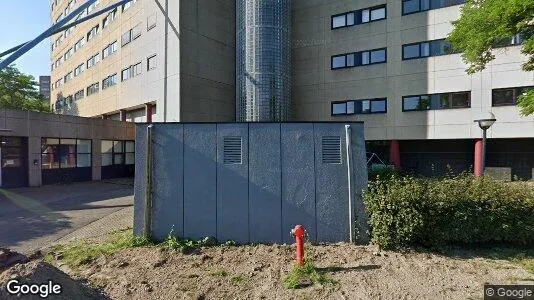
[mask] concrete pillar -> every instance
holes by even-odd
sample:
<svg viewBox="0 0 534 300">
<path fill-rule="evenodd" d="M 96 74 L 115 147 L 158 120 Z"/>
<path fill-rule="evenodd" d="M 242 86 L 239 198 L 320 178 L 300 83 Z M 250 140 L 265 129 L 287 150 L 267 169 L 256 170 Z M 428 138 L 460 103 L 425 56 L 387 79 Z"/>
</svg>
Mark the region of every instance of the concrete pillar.
<svg viewBox="0 0 534 300">
<path fill-rule="evenodd" d="M 395 167 L 396 170 L 399 170 L 401 167 L 400 151 L 399 142 L 398 140 L 391 140 L 390 143 L 390 156 L 389 154 L 390 159 L 389 159 L 391 164 L 392 163 Z"/>
<path fill-rule="evenodd" d="M 93 181 L 97 181 L 101 180 L 101 166 L 102 162 L 101 147 L 101 139 L 93 138 L 92 141 L 92 179 Z"/>
<path fill-rule="evenodd" d="M 475 177 L 479 177 L 483 175 L 483 165 L 482 167 L 483 161 L 483 143 L 482 139 L 478 139 L 475 141 L 474 160 L 474 175 Z"/>
<path fill-rule="evenodd" d="M 145 105 L 145 110 L 146 122 L 148 123 L 152 123 L 152 111 L 153 105 L 148 103 L 146 104 Z"/>
<path fill-rule="evenodd" d="M 28 140 L 28 185 L 31 187 L 37 187 L 42 185 L 42 180 L 41 157 L 41 137 L 29 137 Z"/>
<path fill-rule="evenodd" d="M 126 120 L 126 111 L 124 110 L 120 110 L 119 114 L 120 116 L 120 121 L 125 122 Z"/>
</svg>

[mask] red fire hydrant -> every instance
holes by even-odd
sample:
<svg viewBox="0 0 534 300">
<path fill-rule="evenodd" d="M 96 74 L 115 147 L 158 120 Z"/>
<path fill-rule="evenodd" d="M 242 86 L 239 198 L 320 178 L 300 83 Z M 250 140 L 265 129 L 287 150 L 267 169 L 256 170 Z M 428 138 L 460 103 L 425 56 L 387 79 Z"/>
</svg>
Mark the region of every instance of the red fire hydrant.
<svg viewBox="0 0 534 300">
<path fill-rule="evenodd" d="M 301 225 L 296 225 L 294 229 L 291 230 L 291 234 L 295 237 L 296 243 L 296 254 L 297 264 L 302 267 L 304 260 L 304 240 L 306 233 L 304 227 Z"/>
</svg>

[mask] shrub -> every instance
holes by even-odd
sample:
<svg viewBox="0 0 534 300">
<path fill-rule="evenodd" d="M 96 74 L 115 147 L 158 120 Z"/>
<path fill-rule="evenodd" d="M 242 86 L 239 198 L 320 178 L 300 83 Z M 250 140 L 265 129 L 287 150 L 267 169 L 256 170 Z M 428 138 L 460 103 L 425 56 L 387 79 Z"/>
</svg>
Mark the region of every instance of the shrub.
<svg viewBox="0 0 534 300">
<path fill-rule="evenodd" d="M 520 245 L 534 245 L 534 189 L 527 183 L 514 184 L 498 181 L 488 178 L 473 179 L 471 175 L 464 175 L 440 179 L 432 179 L 392 176 L 371 181 L 367 190 L 364 194 L 364 201 L 370 217 L 369 221 L 373 241 L 385 249 L 412 246 L 436 247 L 446 244 L 483 244 L 502 243 Z"/>
</svg>

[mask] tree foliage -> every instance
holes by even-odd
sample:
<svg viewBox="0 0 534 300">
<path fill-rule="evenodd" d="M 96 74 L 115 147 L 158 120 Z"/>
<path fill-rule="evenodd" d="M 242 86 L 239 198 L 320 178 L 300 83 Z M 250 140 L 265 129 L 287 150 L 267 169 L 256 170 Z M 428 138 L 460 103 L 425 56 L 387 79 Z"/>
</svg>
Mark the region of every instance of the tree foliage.
<svg viewBox="0 0 534 300">
<path fill-rule="evenodd" d="M 38 85 L 33 76 L 24 74 L 18 70 L 15 66 L 10 66 L 0 71 L 0 108 L 5 109 L 11 109 L 42 112 L 51 112 L 49 105 L 41 94 L 40 95 L 36 87 Z"/>
<path fill-rule="evenodd" d="M 448 38 L 454 49 L 462 53 L 463 60 L 468 64 L 467 74 L 472 74 L 484 70 L 487 64 L 494 59 L 496 51 L 506 51 L 504 50 L 494 50 L 496 45 L 518 34 L 524 39 L 521 52 L 527 56 L 527 60 L 522 67 L 524 71 L 534 71 L 534 0 L 467 0 L 461 11 L 461 18 L 453 23 L 454 27 Z M 518 105 L 523 115 L 534 114 L 534 92 L 530 91 L 521 96 L 518 101 Z"/>
</svg>

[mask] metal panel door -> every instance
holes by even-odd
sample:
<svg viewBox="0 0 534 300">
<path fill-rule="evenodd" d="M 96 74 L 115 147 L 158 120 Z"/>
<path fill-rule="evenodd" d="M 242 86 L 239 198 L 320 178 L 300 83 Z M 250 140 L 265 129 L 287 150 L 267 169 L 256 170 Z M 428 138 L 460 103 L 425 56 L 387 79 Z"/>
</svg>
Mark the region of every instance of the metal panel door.
<svg viewBox="0 0 534 300">
<path fill-rule="evenodd" d="M 348 186 L 347 176 L 345 132 L 344 127 L 339 124 L 333 124 L 321 123 L 315 125 L 315 148 L 316 170 L 316 189 L 317 239 L 322 242 L 338 242 L 342 240 L 349 241 Z"/>
<path fill-rule="evenodd" d="M 12 188 L 28 186 L 28 155 L 27 138 L 15 137 L 0 137 L 1 158 L 0 159 L 1 185 L 2 188 Z"/>
</svg>

